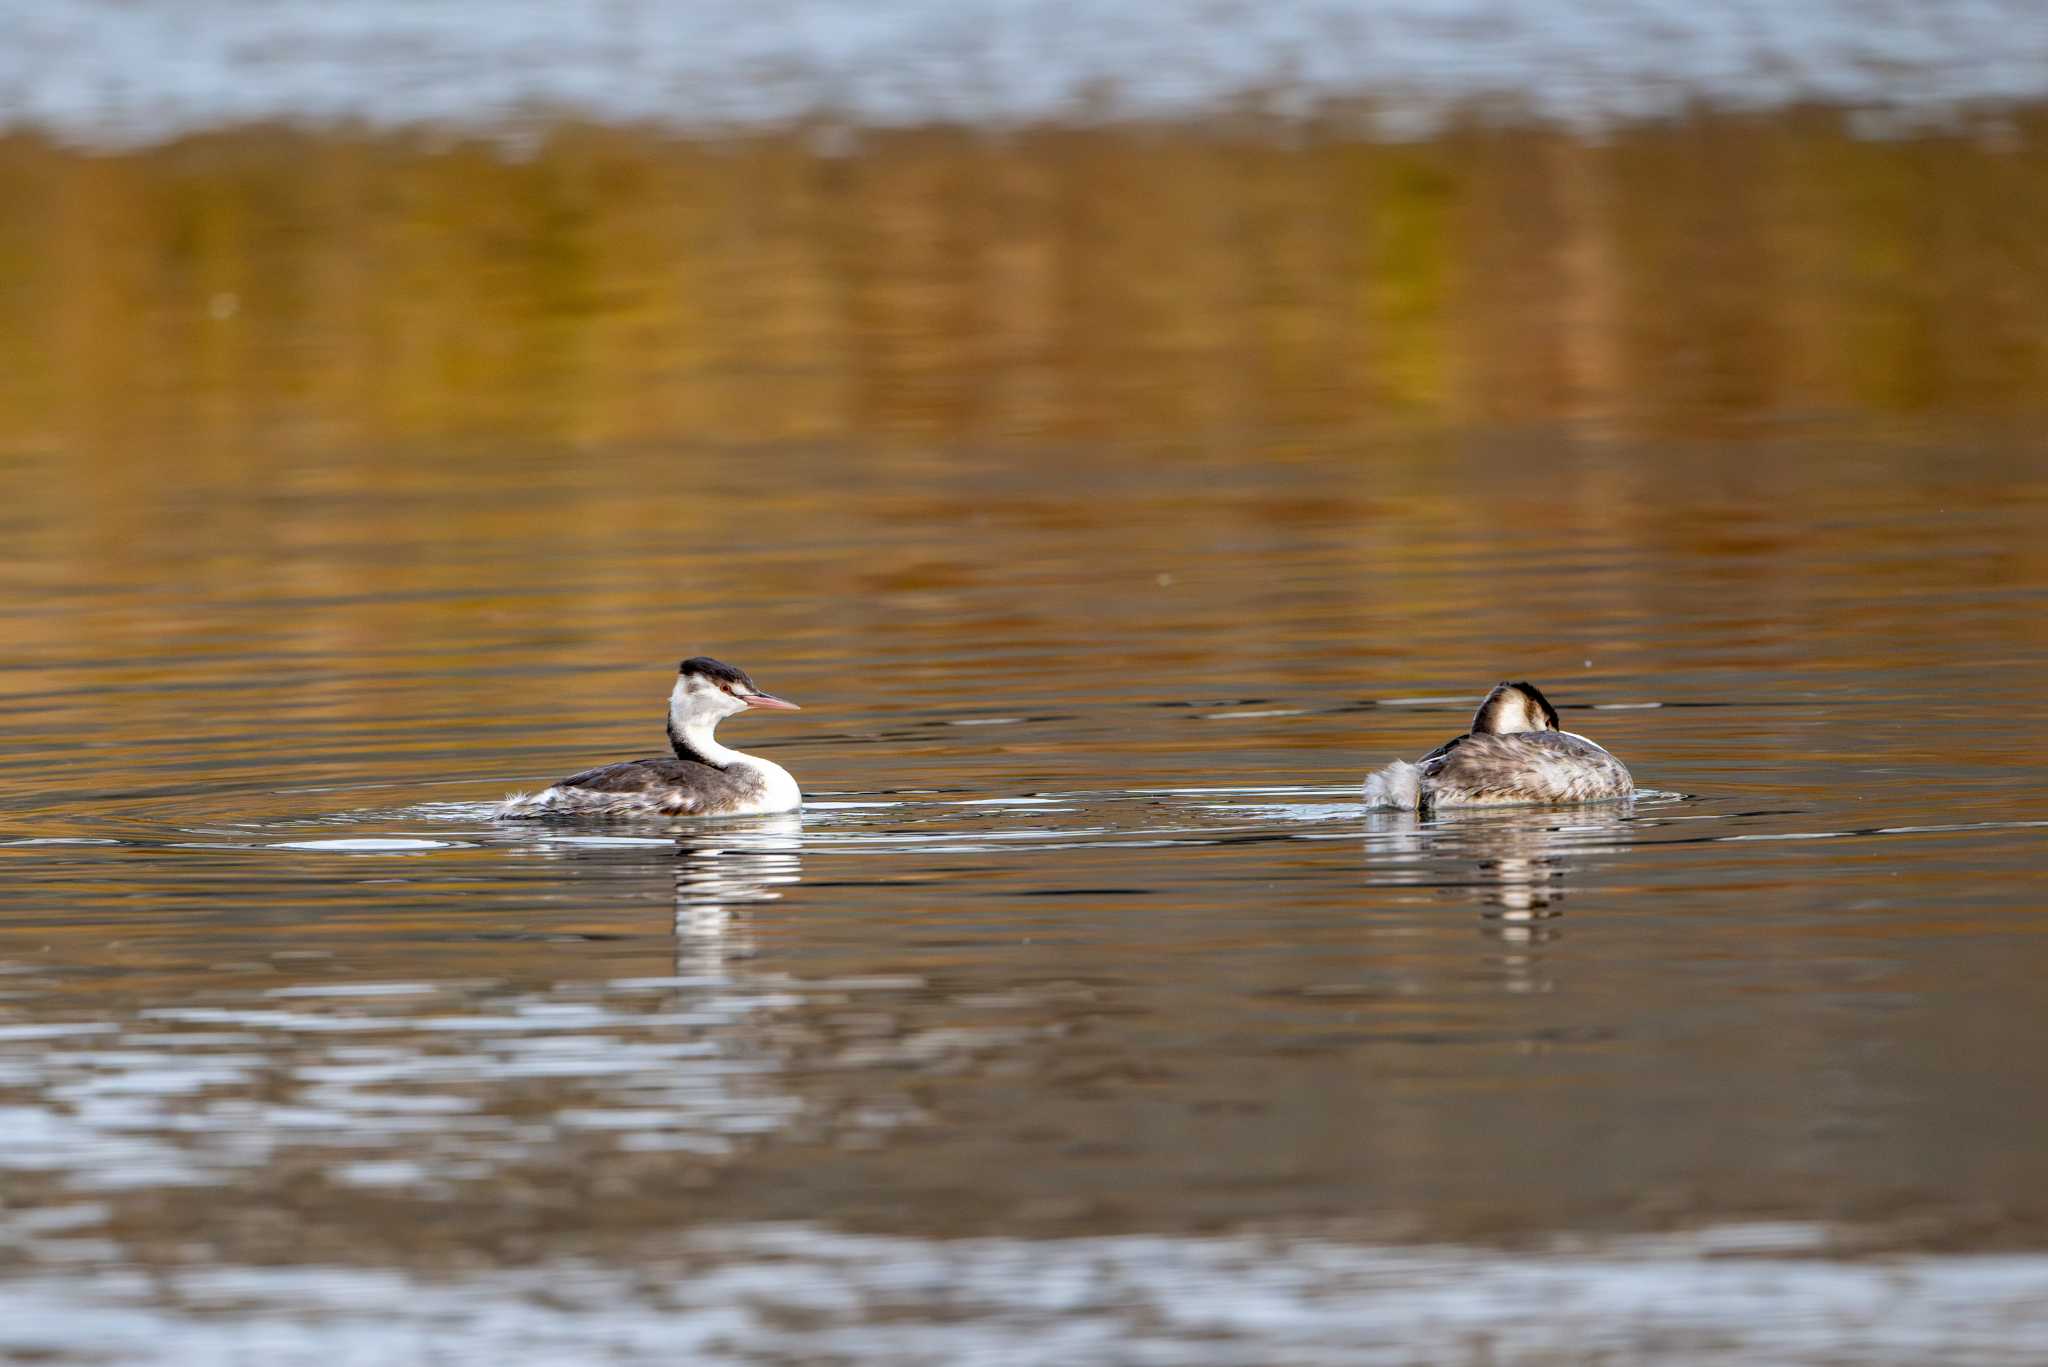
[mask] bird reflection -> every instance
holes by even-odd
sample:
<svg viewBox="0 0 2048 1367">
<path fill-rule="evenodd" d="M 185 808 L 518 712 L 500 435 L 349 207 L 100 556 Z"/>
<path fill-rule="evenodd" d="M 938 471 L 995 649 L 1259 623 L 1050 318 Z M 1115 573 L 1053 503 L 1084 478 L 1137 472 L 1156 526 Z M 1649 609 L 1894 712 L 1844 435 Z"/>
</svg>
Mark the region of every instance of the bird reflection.
<svg viewBox="0 0 2048 1367">
<path fill-rule="evenodd" d="M 1553 808 L 1476 809 L 1422 819 L 1409 812 L 1374 812 L 1368 818 L 1368 849 L 1376 865 L 1415 865 L 1413 882 L 1471 890 L 1499 923 L 1504 939 L 1542 939 L 1539 923 L 1560 914 L 1555 905 L 1567 894 L 1564 885 L 1575 855 L 1591 847 L 1612 851 L 1630 813 L 1630 803 L 1574 808 L 1565 813 Z M 1472 882 L 1443 880 L 1444 865 L 1468 862 L 1477 870 L 1478 878 Z"/>
<path fill-rule="evenodd" d="M 801 882 L 801 816 L 789 813 L 721 824 L 716 828 L 678 836 L 675 869 L 675 912 L 676 968 L 679 975 L 726 976 L 735 963 L 753 957 L 757 944 L 745 908 L 780 900 L 785 889 Z"/>
</svg>

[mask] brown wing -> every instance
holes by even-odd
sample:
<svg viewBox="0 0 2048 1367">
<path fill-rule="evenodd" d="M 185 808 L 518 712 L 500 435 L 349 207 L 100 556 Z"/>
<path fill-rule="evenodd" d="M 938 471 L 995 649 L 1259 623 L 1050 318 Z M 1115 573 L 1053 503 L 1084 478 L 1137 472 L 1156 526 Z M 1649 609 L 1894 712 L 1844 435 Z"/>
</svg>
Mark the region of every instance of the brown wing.
<svg viewBox="0 0 2048 1367">
<path fill-rule="evenodd" d="M 702 762 L 662 757 L 613 764 L 583 771 L 559 781 L 554 787 L 626 795 L 644 795 L 670 812 L 682 814 L 726 810 L 756 793 L 759 779 L 742 769 L 724 770 Z"/>
<path fill-rule="evenodd" d="M 683 767 L 674 760 L 646 759 L 611 764 L 582 771 L 557 781 L 553 786 L 560 788 L 574 787 L 609 792 L 638 792 L 672 784 L 676 776 L 663 771 Z"/>
<path fill-rule="evenodd" d="M 705 776 L 722 777 L 719 771 L 710 766 L 665 758 L 651 758 L 607 765 L 585 770 L 558 781 L 554 786 L 603 793 L 661 795 L 675 799 L 671 809 L 686 813 L 700 805 Z"/>
<path fill-rule="evenodd" d="M 1415 763 L 1429 772 L 1434 772 L 1431 762 L 1441 760 L 1461 744 L 1471 738 L 1469 733 L 1454 737 L 1418 759 Z"/>
</svg>

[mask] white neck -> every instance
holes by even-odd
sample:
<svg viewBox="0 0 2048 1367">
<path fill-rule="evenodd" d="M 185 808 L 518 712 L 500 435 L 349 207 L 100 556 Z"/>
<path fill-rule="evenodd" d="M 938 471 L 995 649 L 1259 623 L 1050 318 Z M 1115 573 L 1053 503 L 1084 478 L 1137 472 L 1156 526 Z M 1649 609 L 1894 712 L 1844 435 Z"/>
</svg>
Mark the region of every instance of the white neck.
<svg viewBox="0 0 2048 1367">
<path fill-rule="evenodd" d="M 671 726 L 695 755 L 716 767 L 725 768 L 735 763 L 754 762 L 754 757 L 721 744 L 715 738 L 715 730 L 722 716 L 701 712 L 678 716 L 673 709 L 671 715 Z"/>
<path fill-rule="evenodd" d="M 723 694 L 690 693 L 680 680 L 670 696 L 668 723 L 672 741 L 677 737 L 698 757 L 719 768 L 750 760 L 750 756 L 722 745 L 715 738 L 715 731 L 721 719 L 745 708 L 744 704 Z"/>
</svg>

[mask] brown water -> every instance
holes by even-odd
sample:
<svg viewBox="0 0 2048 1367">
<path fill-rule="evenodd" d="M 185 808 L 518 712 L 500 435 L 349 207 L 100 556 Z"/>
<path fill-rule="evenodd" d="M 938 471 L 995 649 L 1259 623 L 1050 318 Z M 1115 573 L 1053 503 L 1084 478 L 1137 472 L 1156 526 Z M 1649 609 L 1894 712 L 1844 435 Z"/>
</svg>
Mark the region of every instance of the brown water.
<svg viewBox="0 0 2048 1367">
<path fill-rule="evenodd" d="M 1823 421 L 1784 422 L 1786 381 L 1502 430 L 1444 398 L 1351 420 L 1346 403 L 1430 371 L 1293 326 L 1364 285 L 1308 270 L 1253 298 L 1216 285 L 1202 238 L 1172 278 L 1207 283 L 1179 352 L 1085 325 L 1094 285 L 1048 305 L 1036 285 L 956 320 L 953 301 L 988 298 L 915 255 L 877 284 L 867 248 L 811 268 L 878 306 L 838 318 L 828 366 L 732 374 L 730 424 L 691 417 L 728 374 L 661 341 L 605 352 L 605 329 L 661 291 L 541 300 L 500 339 L 455 300 L 506 297 L 502 276 L 388 276 L 392 259 L 280 227 L 249 278 L 308 281 L 345 259 L 361 280 L 322 297 L 397 310 L 451 346 L 502 345 L 507 370 L 415 369 L 320 307 L 261 321 L 249 285 L 146 215 L 98 224 L 54 293 L 13 292 L 4 308 L 71 328 L 11 392 L 0 529 L 0 1354 L 112 1361 L 888 1361 L 892 1362 L 2023 1361 L 2048 1332 L 2048 1043 L 2041 882 L 2048 469 L 2014 381 L 2040 353 L 1953 342 Z M 491 801 L 588 763 L 653 751 L 676 657 L 726 657 L 807 710 L 728 727 L 804 783 L 803 816 L 654 829 L 503 826 Z M 1461 729 L 1479 691 L 1501 676 L 1532 678 L 1645 789 L 1631 807 L 1410 818 L 1361 811 L 1358 780 Z M 762 270 L 783 219 L 753 235 L 646 252 L 721 280 L 741 336 L 767 338 L 805 273 Z M 1742 275 L 1677 281 L 1727 324 L 1697 340 L 1740 376 L 1797 304 Z M 121 202 L 192 149 L 106 162 L 35 150 L 41 176 Z M 1138 292 L 1148 259 L 1116 232 L 1069 241 L 1076 280 Z M 1677 374 L 1623 311 L 1586 335 L 1628 375 Z M 1466 377 L 1485 326 L 1388 303 Z M 1301 399 L 1283 411 L 1218 395 L 1256 335 L 1296 357 L 1235 392 Z M 1315 150 L 1259 153 L 1280 201 L 1321 192 Z M 1111 134 L 1052 167 L 1148 164 Z M 363 172 L 373 188 L 451 172 L 431 158 Z M 1041 305 L 1064 320 L 1042 355 L 1015 340 Z M 417 396 L 379 407 L 348 354 Z M 880 157 L 843 173 L 882 182 L 925 165 Z M 2017 301 L 2048 282 L 2010 269 L 1990 294 Z M 202 341 L 246 323 L 270 340 Z"/>
</svg>

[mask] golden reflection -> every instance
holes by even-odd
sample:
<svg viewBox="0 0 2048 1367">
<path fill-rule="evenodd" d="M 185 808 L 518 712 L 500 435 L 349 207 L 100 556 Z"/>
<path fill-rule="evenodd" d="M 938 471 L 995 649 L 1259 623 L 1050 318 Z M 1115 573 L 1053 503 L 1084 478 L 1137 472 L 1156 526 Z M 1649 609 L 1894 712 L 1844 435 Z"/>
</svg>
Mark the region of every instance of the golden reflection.
<svg viewBox="0 0 2048 1367">
<path fill-rule="evenodd" d="M 1114 439 L 1195 443 L 1391 427 L 1555 421 L 1694 432 L 1772 414 L 2040 413 L 2048 380 L 2048 167 L 2048 110 L 2021 111 L 1995 140 L 1958 132 L 1863 140 L 1835 113 L 1701 114 L 1585 140 L 1547 129 L 1468 125 L 1413 143 L 1376 143 L 1331 126 L 1284 139 L 1216 127 L 870 132 L 850 149 L 774 133 L 693 142 L 643 130 L 564 125 L 527 151 L 413 136 L 258 129 L 194 136 L 145 151 L 90 155 L 17 133 L 0 144 L 0 451 L 61 446 L 125 465 L 144 455 L 237 470 L 278 447 L 506 436 L 578 443 L 671 439 L 781 443 L 865 437 Z"/>
</svg>

